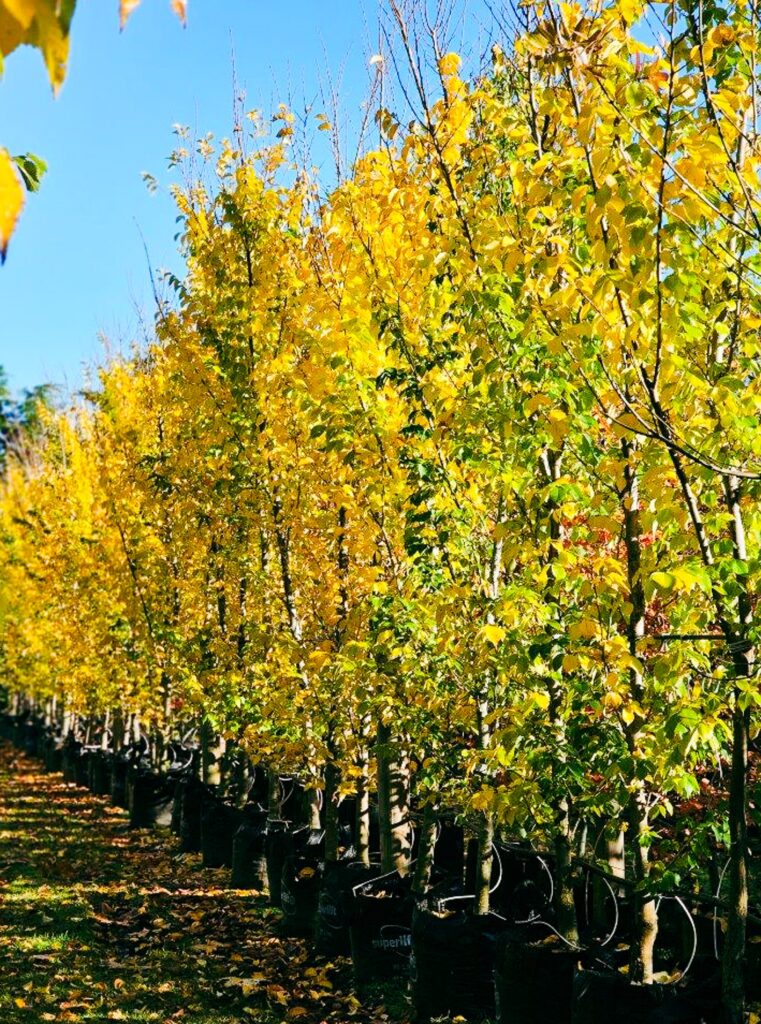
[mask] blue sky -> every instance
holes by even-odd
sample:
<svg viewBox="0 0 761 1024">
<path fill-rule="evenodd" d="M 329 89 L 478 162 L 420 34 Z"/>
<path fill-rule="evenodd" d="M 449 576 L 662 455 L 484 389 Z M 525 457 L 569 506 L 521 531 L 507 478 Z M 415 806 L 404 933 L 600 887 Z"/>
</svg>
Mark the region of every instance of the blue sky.
<svg viewBox="0 0 761 1024">
<path fill-rule="evenodd" d="M 120 35 L 115 0 L 80 0 L 73 24 L 69 74 L 59 98 L 53 100 L 39 53 L 26 48 L 9 57 L 0 87 L 0 142 L 14 153 L 33 151 L 50 165 L 39 194 L 30 197 L 0 276 L 0 359 L 17 391 L 48 380 L 76 388 L 82 380 L 82 365 L 103 357 L 102 332 L 117 351 L 139 334 L 139 309 L 151 320 L 150 284 L 141 231 L 153 266 L 182 270 L 174 240 L 176 215 L 165 186 L 173 179 L 166 160 L 174 145 L 173 124 L 186 124 L 200 136 L 211 130 L 217 138 L 230 133 L 232 117 L 231 51 L 234 47 L 239 87 L 246 88 L 247 106 L 269 112 L 288 97 L 315 99 L 330 67 L 348 116 L 356 114 L 368 88 L 368 58 L 377 46 L 376 0 L 190 0 L 188 28 L 183 30 L 171 15 L 168 0 L 145 0 Z M 156 175 L 162 188 L 152 196 L 141 179 L 143 170 Z"/>
</svg>

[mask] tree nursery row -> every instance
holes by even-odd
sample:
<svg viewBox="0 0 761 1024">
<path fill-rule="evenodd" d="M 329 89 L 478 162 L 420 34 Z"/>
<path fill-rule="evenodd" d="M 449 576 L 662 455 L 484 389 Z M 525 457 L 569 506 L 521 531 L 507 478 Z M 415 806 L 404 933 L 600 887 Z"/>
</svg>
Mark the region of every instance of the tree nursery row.
<svg viewBox="0 0 761 1024">
<path fill-rule="evenodd" d="M 495 1013 L 505 1021 L 611 1021 L 711 1021 L 740 1024 L 758 987 L 758 781 L 755 773 L 761 442 L 757 9 L 750 3 L 600 1 L 586 4 L 525 3 L 509 14 L 485 68 L 470 75 L 416 8 L 395 5 L 396 47 L 374 57 L 377 108 L 350 167 L 325 191 L 302 154 L 312 132 L 336 133 L 328 118 L 279 110 L 270 131 L 255 113 L 237 123 L 232 142 L 179 136 L 176 197 L 187 276 L 167 277 L 151 336 L 133 355 L 112 359 L 69 409 L 42 412 L 6 453 L 0 503 L 0 666 L 9 701 L 6 728 L 67 773 L 130 808 L 135 825 L 172 815 L 186 849 L 202 846 L 207 863 L 232 863 L 238 884 L 268 884 L 286 922 L 334 950 L 351 948 L 359 981 L 410 968 L 419 1015 Z M 399 112 L 386 104 L 395 81 Z"/>
</svg>

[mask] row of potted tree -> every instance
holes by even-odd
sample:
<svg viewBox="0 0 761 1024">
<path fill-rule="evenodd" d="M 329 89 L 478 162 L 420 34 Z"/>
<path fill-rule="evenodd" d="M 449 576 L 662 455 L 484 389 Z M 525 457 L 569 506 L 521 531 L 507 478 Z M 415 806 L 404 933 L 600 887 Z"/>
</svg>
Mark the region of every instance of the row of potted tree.
<svg viewBox="0 0 761 1024">
<path fill-rule="evenodd" d="M 74 407 L 49 416 L 45 431 L 9 459 L 0 500 L 0 646 L 6 687 L 40 702 L 55 700 L 70 714 L 139 719 L 161 761 L 176 716 L 203 717 L 214 734 L 233 740 L 273 773 L 296 773 L 326 810 L 327 860 L 335 859 L 337 809 L 344 794 L 356 798 L 358 857 L 369 855 L 370 792 L 377 789 L 385 863 L 405 870 L 410 777 L 420 811 L 455 809 L 478 824 L 473 890 L 475 916 L 488 913 L 496 833 L 502 829 L 553 852 L 556 930 L 576 945 L 575 863 L 581 835 L 599 851 L 624 833 L 635 903 L 628 979 L 638 987 L 653 983 L 659 885 L 685 873 L 707 888 L 718 849 L 727 851 L 722 1013 L 727 1024 L 741 1022 L 748 905 L 748 747 L 753 731 L 759 520 L 758 374 L 756 23 L 748 7 L 686 2 L 655 7 L 619 2 L 524 5 L 518 29 L 494 47 L 487 71 L 468 79 L 430 24 L 431 65 L 421 57 L 427 24 L 392 1 L 398 46 L 375 63 L 381 81 L 395 69 L 413 118 L 407 127 L 387 108 L 377 112 L 378 137 L 326 195 L 295 153 L 300 128 L 292 111 L 279 110 L 271 143 L 237 125 L 233 141 L 174 154 L 195 175 L 175 189 L 188 274 L 158 306 L 155 334 L 134 356 L 109 363 Z M 700 802 L 717 771 L 728 818 Z M 700 821 L 674 814 L 685 800 L 699 807 Z"/>
</svg>

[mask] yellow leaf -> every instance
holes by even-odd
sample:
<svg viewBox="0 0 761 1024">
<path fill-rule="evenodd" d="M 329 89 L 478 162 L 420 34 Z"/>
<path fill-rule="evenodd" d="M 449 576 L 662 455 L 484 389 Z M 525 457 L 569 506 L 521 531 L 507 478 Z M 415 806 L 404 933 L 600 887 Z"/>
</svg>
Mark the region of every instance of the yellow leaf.
<svg viewBox="0 0 761 1024">
<path fill-rule="evenodd" d="M 7 150 L 0 148 L 0 263 L 4 262 L 10 238 L 14 230 L 25 201 L 23 188 L 13 160 Z"/>
<path fill-rule="evenodd" d="M 501 627 L 495 624 L 488 624 L 481 629 L 481 634 L 486 641 L 496 646 L 505 636 L 505 630 Z"/>
<path fill-rule="evenodd" d="M 572 624 L 569 628 L 569 633 L 572 638 L 576 638 L 591 639 L 597 636 L 598 630 L 598 625 L 593 619 L 585 618 L 576 623 Z"/>
<path fill-rule="evenodd" d="M 441 74 L 446 77 L 456 74 L 460 66 L 461 60 L 458 54 L 450 52 L 441 57 L 439 64 L 439 69 Z"/>
<path fill-rule="evenodd" d="M 26 1008 L 26 1001 L 22 998 L 14 998 L 14 1002 L 17 1008 Z"/>
<path fill-rule="evenodd" d="M 123 29 L 127 21 L 133 12 L 140 4 L 140 0 L 120 0 L 119 7 L 119 12 L 120 28 Z"/>
<path fill-rule="evenodd" d="M 64 81 L 69 52 L 69 41 L 68 28 L 52 7 L 45 5 L 37 5 L 36 16 L 24 41 L 37 47 L 42 53 L 53 90 L 57 93 Z"/>
<path fill-rule="evenodd" d="M 7 56 L 23 42 L 26 36 L 28 27 L 24 25 L 0 2 L 0 56 Z"/>
<path fill-rule="evenodd" d="M 171 7 L 174 12 L 181 21 L 184 26 L 187 22 L 187 0 L 170 0 Z"/>
<path fill-rule="evenodd" d="M 25 30 L 29 28 L 35 16 L 38 5 L 37 0 L 2 0 L 2 5 L 7 11 L 19 24 Z"/>
</svg>

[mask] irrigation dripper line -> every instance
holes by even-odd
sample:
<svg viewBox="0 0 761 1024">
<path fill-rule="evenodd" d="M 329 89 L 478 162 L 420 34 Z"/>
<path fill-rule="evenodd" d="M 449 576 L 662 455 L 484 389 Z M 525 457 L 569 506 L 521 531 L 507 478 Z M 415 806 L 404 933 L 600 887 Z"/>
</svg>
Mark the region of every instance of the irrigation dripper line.
<svg viewBox="0 0 761 1024">
<path fill-rule="evenodd" d="M 535 918 L 524 921 L 516 922 L 518 924 L 539 924 L 546 927 L 565 943 L 571 950 L 578 952 L 583 952 L 585 947 L 579 945 L 566 938 L 553 926 L 540 918 Z"/>
<path fill-rule="evenodd" d="M 714 907 L 713 911 L 712 926 L 714 953 L 716 961 L 720 959 L 718 948 L 718 920 L 717 907 Z M 718 884 L 715 895 L 716 899 L 720 899 L 721 890 L 726 872 L 730 865 L 731 861 L 731 856 L 727 860 L 720 874 Z"/>
<path fill-rule="evenodd" d="M 398 871 L 395 869 L 391 871 L 363 882 L 352 888 L 353 895 L 356 896 L 358 890 L 365 888 L 385 879 L 395 876 L 400 877 Z M 411 867 L 417 863 L 416 859 L 410 861 L 408 867 Z"/>
<path fill-rule="evenodd" d="M 681 897 L 677 895 L 663 895 L 658 897 L 656 904 L 656 917 L 661 903 L 665 899 L 673 899 L 680 905 L 688 919 L 693 933 L 693 949 L 686 967 L 681 972 L 677 980 L 682 981 L 692 966 L 696 956 L 698 947 L 698 939 L 697 928 L 692 915 Z"/>
<path fill-rule="evenodd" d="M 620 920 L 620 915 L 618 903 L 618 899 L 610 882 L 603 874 L 601 878 L 607 887 L 612 897 L 614 909 L 614 924 L 611 931 L 604 941 L 599 944 L 602 949 L 613 939 L 617 931 Z M 587 915 L 587 923 L 589 923 L 589 893 L 591 881 L 591 873 L 588 869 L 586 872 L 585 895 L 585 908 Z"/>
</svg>

